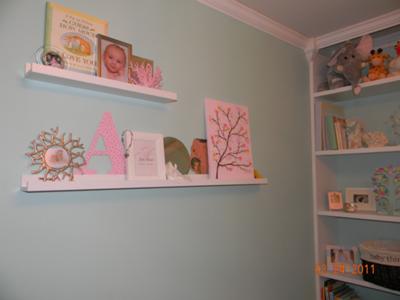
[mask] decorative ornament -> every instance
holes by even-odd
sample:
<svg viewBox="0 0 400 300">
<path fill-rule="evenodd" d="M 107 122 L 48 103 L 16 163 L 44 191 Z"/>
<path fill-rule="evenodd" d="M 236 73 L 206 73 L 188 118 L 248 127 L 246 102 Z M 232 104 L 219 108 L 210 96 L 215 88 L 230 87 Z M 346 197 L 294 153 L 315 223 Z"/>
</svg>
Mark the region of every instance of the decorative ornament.
<svg viewBox="0 0 400 300">
<path fill-rule="evenodd" d="M 259 179 L 265 178 L 264 176 L 259 170 L 255 169 L 254 170 L 254 178 Z"/>
<path fill-rule="evenodd" d="M 204 139 L 197 138 L 193 140 L 191 148 L 191 167 L 193 171 L 197 174 L 208 174 L 208 160 L 207 141 L 208 140 Z"/>
<path fill-rule="evenodd" d="M 389 116 L 389 120 L 387 122 L 391 127 L 393 134 L 395 137 L 397 144 L 400 144 L 400 106 L 394 113 Z"/>
<path fill-rule="evenodd" d="M 85 156 L 88 165 L 89 165 L 90 159 L 94 156 L 108 156 L 110 160 L 111 164 L 111 169 L 107 174 L 125 174 L 125 165 L 123 151 L 123 147 L 119 138 L 110 112 L 105 112 L 96 131 L 89 148 Z M 95 149 L 101 136 L 103 140 L 105 150 L 101 150 Z M 80 170 L 84 174 L 96 174 L 96 170 L 90 170 L 86 166 Z"/>
<path fill-rule="evenodd" d="M 150 63 L 146 63 L 148 64 L 142 63 L 140 64 L 136 63 L 130 66 L 129 81 L 134 84 L 152 88 L 161 89 L 162 75 L 161 70 L 157 67 L 153 75 L 153 69 Z"/>
<path fill-rule="evenodd" d="M 178 139 L 173 137 L 164 137 L 164 149 L 165 161 L 170 162 L 174 165 L 176 165 L 178 169 L 181 174 L 188 174 L 190 169 L 190 156 L 188 151 L 184 144 Z"/>
<path fill-rule="evenodd" d="M 389 73 L 388 77 L 400 75 L 400 41 L 397 41 L 394 47 L 394 48 L 396 52 L 396 57 L 392 59 L 389 63 L 388 67 L 389 69 Z"/>
<path fill-rule="evenodd" d="M 368 147 L 369 148 L 379 147 L 383 147 L 389 143 L 388 139 L 384 133 L 382 132 L 377 131 L 373 132 L 368 132 L 363 134 L 362 139 L 363 143 L 365 143 Z"/>
<path fill-rule="evenodd" d="M 375 170 L 372 177 L 372 181 L 374 188 L 375 198 L 377 202 L 377 211 L 380 213 L 390 215 L 400 215 L 400 166 L 393 166 L 391 165 L 386 167 L 382 167 Z"/>
<path fill-rule="evenodd" d="M 67 61 L 65 57 L 65 53 L 62 51 L 53 47 L 48 49 L 44 50 L 44 47 L 41 47 L 36 50 L 34 54 L 36 63 L 54 67 L 62 69 L 68 69 L 68 66 Z"/>
<path fill-rule="evenodd" d="M 185 179 L 185 176 L 179 172 L 177 164 L 173 164 L 172 162 L 168 161 L 165 166 L 166 172 L 166 176 L 167 180 L 180 180 Z"/>
<path fill-rule="evenodd" d="M 67 138 L 65 138 L 65 133 L 59 135 L 59 127 L 55 129 L 51 129 L 50 132 L 46 131 L 42 131 L 39 135 L 37 139 L 32 141 L 30 146 L 31 152 L 26 153 L 27 156 L 31 158 L 31 162 L 32 166 L 38 166 L 37 170 L 32 170 L 32 174 L 38 174 L 44 171 L 44 175 L 38 179 L 45 181 L 51 181 L 62 180 L 67 176 L 71 182 L 74 178 L 74 169 L 79 169 L 85 164 L 84 151 L 79 151 L 84 149 L 84 145 L 80 143 L 80 138 L 76 139 L 72 139 L 72 134 L 69 134 Z"/>
<path fill-rule="evenodd" d="M 353 213 L 357 211 L 357 204 L 353 203 L 344 203 L 344 211 L 349 213 Z"/>
<path fill-rule="evenodd" d="M 362 138 L 364 131 L 363 127 L 360 121 L 354 120 L 346 119 L 346 133 L 348 137 L 348 148 L 351 149 L 363 148 Z"/>
<path fill-rule="evenodd" d="M 124 148 L 124 156 L 126 160 L 129 156 L 130 149 L 132 148 L 133 144 L 134 137 L 133 132 L 132 130 L 127 130 L 127 129 L 123 131 L 121 135 L 121 141 Z M 124 138 L 127 136 L 128 136 L 129 133 L 129 139 Z M 129 142 L 125 141 L 128 140 L 129 140 Z"/>
</svg>

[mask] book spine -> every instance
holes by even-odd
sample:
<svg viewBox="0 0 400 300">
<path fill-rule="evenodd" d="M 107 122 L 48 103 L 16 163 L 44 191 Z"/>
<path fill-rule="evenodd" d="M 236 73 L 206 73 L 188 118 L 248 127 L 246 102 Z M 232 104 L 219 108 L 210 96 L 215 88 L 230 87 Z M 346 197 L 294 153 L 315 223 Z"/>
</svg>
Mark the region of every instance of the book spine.
<svg viewBox="0 0 400 300">
<path fill-rule="evenodd" d="M 332 115 L 327 115 L 325 121 L 326 119 L 326 130 L 328 149 L 331 150 L 336 150 L 338 149 L 336 140 L 335 128 L 334 124 L 333 117 Z"/>
<path fill-rule="evenodd" d="M 336 141 L 338 150 L 340 150 L 344 149 L 342 139 L 341 129 L 340 118 L 333 116 L 334 128 L 335 126 Z"/>
<path fill-rule="evenodd" d="M 346 129 L 346 119 L 341 119 L 341 130 L 343 143 L 344 149 L 348 149 L 348 139 Z"/>
</svg>

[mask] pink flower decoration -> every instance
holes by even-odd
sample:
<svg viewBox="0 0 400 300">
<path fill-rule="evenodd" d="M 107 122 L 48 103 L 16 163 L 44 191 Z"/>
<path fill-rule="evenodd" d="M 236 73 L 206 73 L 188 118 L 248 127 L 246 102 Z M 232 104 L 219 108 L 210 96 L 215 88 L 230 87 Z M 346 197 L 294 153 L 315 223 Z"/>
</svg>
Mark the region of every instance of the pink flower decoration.
<svg viewBox="0 0 400 300">
<path fill-rule="evenodd" d="M 132 66 L 132 72 L 130 72 L 130 80 L 133 84 L 154 88 L 161 89 L 162 75 L 161 71 L 158 67 L 153 74 L 153 70 L 151 65 L 142 63 L 142 64 L 138 65 L 137 63 Z"/>
</svg>

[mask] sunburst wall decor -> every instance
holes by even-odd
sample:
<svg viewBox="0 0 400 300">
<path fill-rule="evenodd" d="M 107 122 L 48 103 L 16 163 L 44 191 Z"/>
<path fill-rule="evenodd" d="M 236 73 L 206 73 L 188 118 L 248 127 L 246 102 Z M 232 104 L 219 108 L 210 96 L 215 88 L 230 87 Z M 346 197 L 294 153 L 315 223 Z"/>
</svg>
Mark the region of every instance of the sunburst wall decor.
<svg viewBox="0 0 400 300">
<path fill-rule="evenodd" d="M 26 153 L 27 156 L 31 158 L 31 165 L 38 168 L 32 171 L 32 174 L 39 174 L 43 172 L 43 176 L 39 177 L 40 180 L 47 181 L 53 181 L 65 179 L 67 177 L 71 182 L 74 178 L 74 169 L 78 169 L 86 164 L 84 156 L 84 146 L 80 142 L 80 138 L 76 139 L 72 138 L 71 132 L 66 139 L 66 133 L 59 134 L 59 129 L 58 127 L 49 131 L 42 131 L 39 135 L 37 139 L 32 141 L 30 146 L 31 152 Z"/>
</svg>

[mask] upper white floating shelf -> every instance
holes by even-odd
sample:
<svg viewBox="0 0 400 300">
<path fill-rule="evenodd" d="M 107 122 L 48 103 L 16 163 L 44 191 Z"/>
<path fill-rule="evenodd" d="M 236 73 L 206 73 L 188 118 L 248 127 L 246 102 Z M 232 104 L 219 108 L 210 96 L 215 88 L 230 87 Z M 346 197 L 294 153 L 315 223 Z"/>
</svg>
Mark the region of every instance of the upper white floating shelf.
<svg viewBox="0 0 400 300">
<path fill-rule="evenodd" d="M 81 73 L 33 63 L 26 63 L 25 68 L 25 78 L 68 86 L 103 92 L 116 95 L 129 97 L 144 100 L 162 103 L 177 102 L 177 94 L 173 92 L 157 89 L 140 86 L 118 81 Z"/>
<path fill-rule="evenodd" d="M 174 180 L 126 180 L 124 175 L 81 175 L 75 176 L 74 181 L 65 180 L 61 181 L 53 182 L 50 181 L 44 182 L 38 179 L 38 176 L 34 175 L 23 175 L 21 181 L 21 190 L 27 192 L 40 192 L 63 191 L 77 191 L 100 190 L 123 189 L 166 188 L 189 187 L 218 186 L 252 185 L 263 185 L 268 183 L 267 178 L 258 179 L 236 180 L 222 180 L 210 179 L 206 176 L 202 175 L 192 175 L 184 179 Z"/>
<path fill-rule="evenodd" d="M 352 94 L 352 90 L 351 86 L 347 86 L 335 89 L 318 92 L 313 93 L 314 99 L 323 99 L 335 101 L 355 100 L 361 98 L 391 93 L 396 91 L 400 91 L 400 76 L 395 76 L 387 78 L 359 84 L 363 87 L 359 96 L 355 96 Z"/>
</svg>

